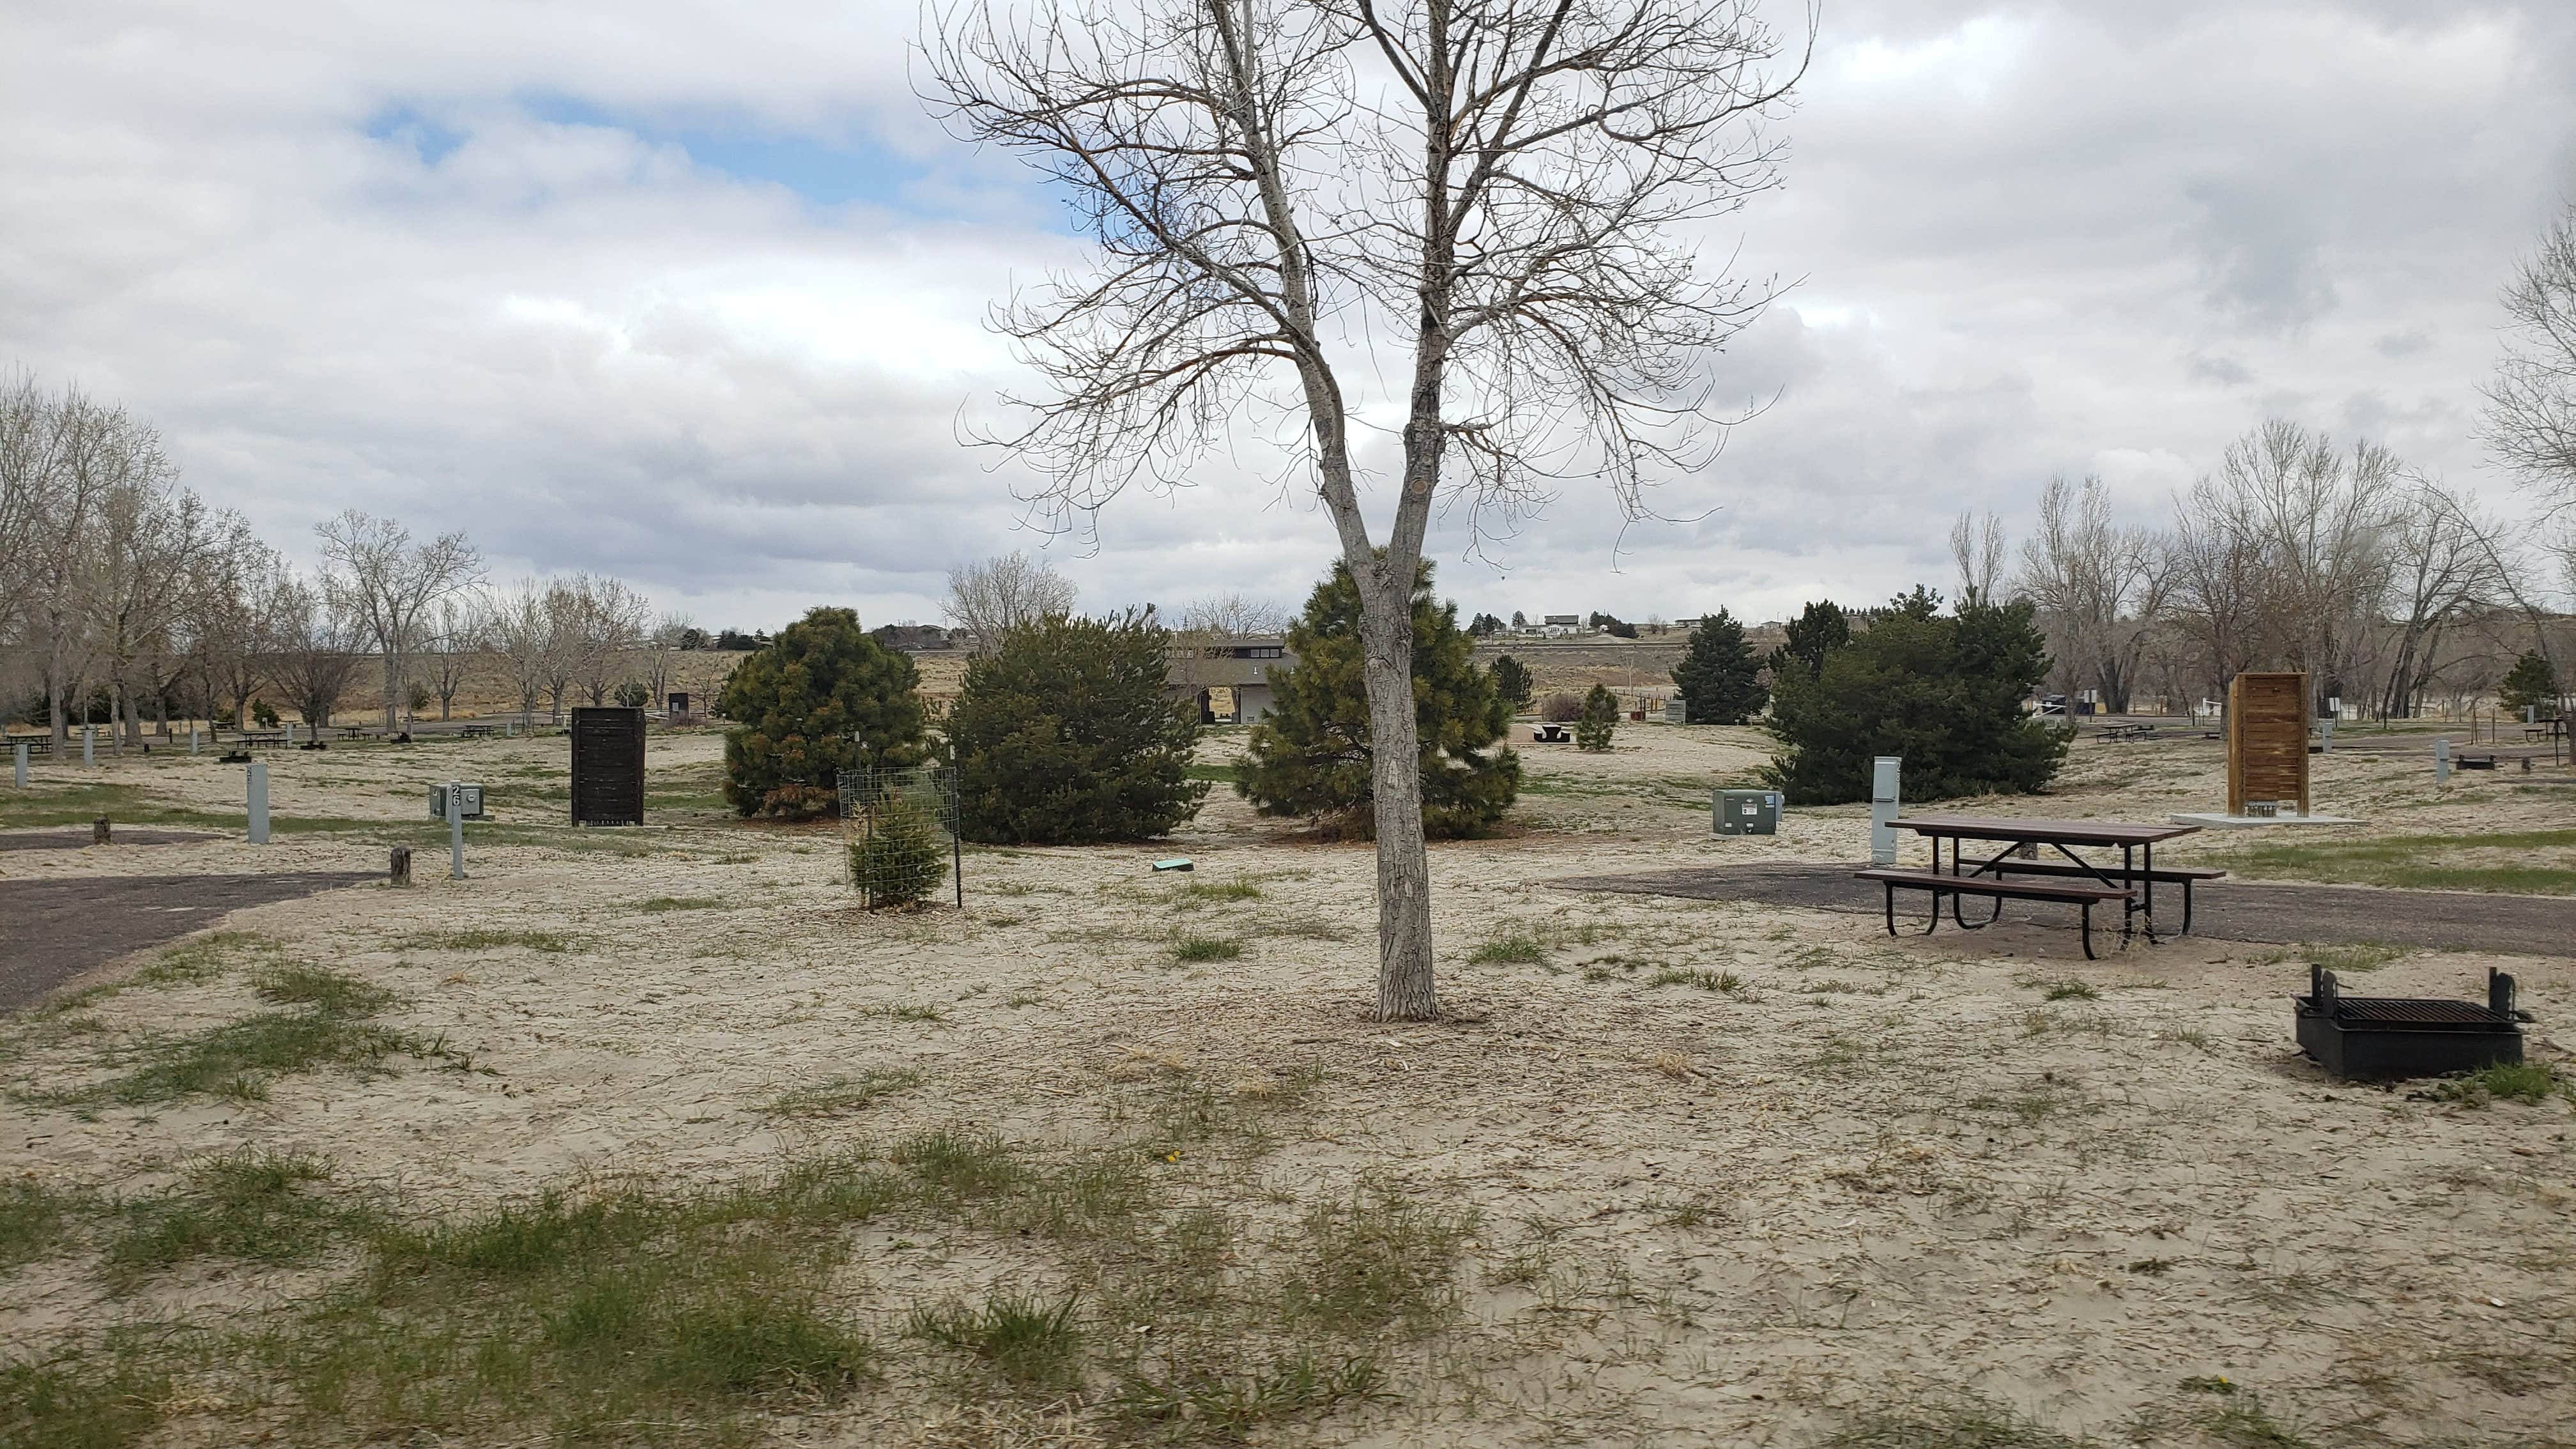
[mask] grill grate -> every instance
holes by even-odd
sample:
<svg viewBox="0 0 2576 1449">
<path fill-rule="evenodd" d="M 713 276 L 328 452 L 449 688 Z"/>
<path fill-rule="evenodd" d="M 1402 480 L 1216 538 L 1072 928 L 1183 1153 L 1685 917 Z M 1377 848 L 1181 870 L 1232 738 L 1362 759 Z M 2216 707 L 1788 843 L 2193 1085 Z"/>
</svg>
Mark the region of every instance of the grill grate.
<svg viewBox="0 0 2576 1449">
<path fill-rule="evenodd" d="M 2432 1025 L 2511 1025 L 2511 1017 L 2499 1018 L 2495 1012 L 2469 1002 L 2437 999 L 2371 998 L 2341 997 L 2335 1003 L 2335 1016 L 2339 1021 L 2383 1024 Z"/>
</svg>

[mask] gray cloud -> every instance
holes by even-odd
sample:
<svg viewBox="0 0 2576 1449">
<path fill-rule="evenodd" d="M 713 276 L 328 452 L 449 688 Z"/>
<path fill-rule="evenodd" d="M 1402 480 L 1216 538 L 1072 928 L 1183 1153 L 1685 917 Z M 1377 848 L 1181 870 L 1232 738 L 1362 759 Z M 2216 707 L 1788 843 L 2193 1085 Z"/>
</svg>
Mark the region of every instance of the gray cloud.
<svg viewBox="0 0 2576 1449">
<path fill-rule="evenodd" d="M 979 319 L 1014 283 L 1081 259 L 1050 202 L 1004 159 L 953 147 L 917 109 L 904 63 L 912 6 L 790 3 L 717 10 L 675 4 L 205 7 L 161 1 L 15 13 L 0 110 L 13 144 L 0 152 L 0 357 L 123 399 L 163 423 L 192 483 L 288 543 L 350 503 L 474 534 L 507 570 L 609 568 L 712 619 L 772 623 L 825 598 L 881 618 L 930 616 L 947 565 L 1007 548 L 1046 546 L 1101 607 L 1234 588 L 1300 598 L 1332 546 L 1310 503 L 1279 496 L 1270 444 L 1250 434 L 1175 497 L 1121 499 L 1089 539 L 1044 540 L 1018 528 L 1024 471 L 957 445 L 957 417 L 1020 378 Z M 1828 8 L 1816 66 L 1789 123 L 1788 186 L 1705 237 L 1709 254 L 1801 283 L 1710 368 L 1723 397 L 1774 401 L 1702 476 L 1668 480 L 1654 521 L 1629 525 L 1586 485 L 1477 559 L 1456 511 L 1437 530 L 1445 585 L 1475 607 L 1777 616 L 1816 593 L 1866 600 L 1948 575 L 1941 533 L 1965 507 L 2023 516 L 2047 475 L 2100 472 L 2141 519 L 2269 409 L 2386 440 L 2455 482 L 2480 476 L 2468 419 L 2492 354 L 2493 294 L 2513 255 L 2576 184 L 2575 21 L 2540 0 L 2468 11 L 2403 4 L 1847 3 Z M 861 167 L 839 202 L 798 193 L 797 166 Z M 708 137 L 791 147 L 752 162 Z"/>
</svg>

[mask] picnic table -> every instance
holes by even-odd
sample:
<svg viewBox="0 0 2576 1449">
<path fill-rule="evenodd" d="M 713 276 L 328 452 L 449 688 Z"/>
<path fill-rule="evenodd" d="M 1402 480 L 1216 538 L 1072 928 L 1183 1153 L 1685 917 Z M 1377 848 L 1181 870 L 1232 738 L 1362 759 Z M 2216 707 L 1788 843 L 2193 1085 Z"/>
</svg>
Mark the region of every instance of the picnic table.
<svg viewBox="0 0 2576 1449">
<path fill-rule="evenodd" d="M 377 737 L 378 732 L 367 727 L 355 726 L 339 727 L 340 737 L 344 742 L 362 740 L 371 740 Z"/>
<path fill-rule="evenodd" d="M 6 753 L 9 747 L 24 745 L 29 748 L 31 755 L 50 755 L 52 742 L 50 735 L 10 735 L 0 742 L 0 753 Z"/>
<path fill-rule="evenodd" d="M 1875 867 L 1855 874 L 1884 885 L 1888 933 L 1896 934 L 1893 901 L 1897 889 L 1922 889 L 1932 894 L 1932 917 L 1925 934 L 1936 928 L 1946 896 L 1955 922 L 1965 930 L 1992 925 L 2006 899 L 2076 904 L 2082 909 L 2083 948 L 2087 959 L 2095 959 L 2090 939 L 2092 907 L 2120 902 L 2124 941 L 2143 923 L 2148 941 L 2155 942 L 2154 897 L 2156 884 L 2180 884 L 2185 895 L 2181 934 L 2190 931 L 2192 883 L 2223 877 L 2224 871 L 2204 868 L 2156 868 L 2152 854 L 2156 844 L 2196 832 L 2197 826 L 2159 823 L 1928 814 L 1897 818 L 1893 828 L 1910 830 L 1932 842 L 1933 862 L 1929 871 Z M 1971 895 L 1993 900 L 1993 911 L 1984 921 L 1968 922 L 1961 901 Z M 2120 862 L 2092 861 L 2075 853 L 2080 849 L 2120 851 Z M 1972 843 L 2003 848 L 1969 868 Z M 2054 850 L 2063 860 L 2037 858 L 2040 847 Z M 1943 872 L 1943 841 L 1949 842 L 1949 869 Z M 2012 875 L 2042 878 L 2016 882 Z"/>
<path fill-rule="evenodd" d="M 247 730 L 239 732 L 238 743 L 245 748 L 260 746 L 280 746 L 287 743 L 287 736 L 284 730 Z"/>
<path fill-rule="evenodd" d="M 1568 742 L 1571 737 L 1566 725 L 1553 723 L 1531 725 L 1531 737 L 1534 742 Z"/>
<path fill-rule="evenodd" d="M 2152 738 L 2154 734 L 2154 725 L 2142 722 L 2128 722 L 2104 726 L 2099 732 L 2100 737 L 2106 740 L 2123 740 Z"/>
<path fill-rule="evenodd" d="M 466 739 L 490 737 L 496 733 L 493 726 L 481 724 L 469 724 L 462 727 L 460 734 Z"/>
</svg>

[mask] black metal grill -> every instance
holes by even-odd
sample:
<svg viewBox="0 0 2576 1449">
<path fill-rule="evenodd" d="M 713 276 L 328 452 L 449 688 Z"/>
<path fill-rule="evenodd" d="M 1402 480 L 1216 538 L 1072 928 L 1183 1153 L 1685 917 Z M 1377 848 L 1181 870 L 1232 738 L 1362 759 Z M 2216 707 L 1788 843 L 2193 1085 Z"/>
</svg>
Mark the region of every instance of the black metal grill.
<svg viewBox="0 0 2576 1449">
<path fill-rule="evenodd" d="M 2511 1024 L 2511 1017 L 2499 1017 L 2496 1013 L 2469 1002 L 2442 999 L 2358 998 L 2343 997 L 2334 1002 L 2336 1019 L 2347 1022 L 2426 1026 L 2459 1025 L 2484 1027 Z"/>
<path fill-rule="evenodd" d="M 2312 965 L 2310 995 L 2294 998 L 2295 1023 L 2300 1046 L 2336 1076 L 2386 1079 L 2470 1071 L 2495 1062 L 2521 1061 L 2520 1014 L 2514 1008 L 2514 979 L 2491 969 L 2487 1004 L 2445 999 L 2344 997 L 2333 973 Z"/>
</svg>

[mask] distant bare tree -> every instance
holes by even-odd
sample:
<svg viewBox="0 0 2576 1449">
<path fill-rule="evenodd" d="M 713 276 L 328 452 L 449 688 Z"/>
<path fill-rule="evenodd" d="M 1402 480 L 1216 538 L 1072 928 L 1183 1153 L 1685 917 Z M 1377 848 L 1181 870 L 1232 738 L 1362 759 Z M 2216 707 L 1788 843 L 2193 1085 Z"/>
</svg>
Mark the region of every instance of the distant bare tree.
<svg viewBox="0 0 2576 1449">
<path fill-rule="evenodd" d="M 520 709 L 522 727 L 532 727 L 535 704 L 556 679 L 561 654 L 550 588 L 536 579 L 523 580 L 491 603 L 482 628 L 489 645 L 504 660 Z"/>
<path fill-rule="evenodd" d="M 88 671 L 93 667 L 96 643 L 88 607 L 99 513 L 112 489 L 162 467 L 158 436 L 120 409 L 98 404 L 76 389 L 48 393 L 23 373 L 0 388 L 0 492 L 9 496 L 16 534 L 10 566 L 15 603 L 4 609 L 18 616 L 43 675 L 55 749 L 68 745 L 68 707 L 75 699 L 86 719 Z"/>
<path fill-rule="evenodd" d="M 604 705 L 609 692 L 621 683 L 633 650 L 645 643 L 650 618 L 649 601 L 613 577 L 580 574 L 568 581 L 567 644 L 572 656 L 573 677 L 593 707 Z"/>
<path fill-rule="evenodd" d="M 1962 511 L 1954 522 L 1948 539 L 1957 575 L 1959 601 L 1963 604 L 1997 602 L 1996 593 L 2005 551 L 2005 536 L 2001 519 L 1989 510 L 1980 524 L 1969 511 Z"/>
<path fill-rule="evenodd" d="M 1360 596 L 1380 911 L 1377 1011 L 1386 1020 L 1438 1018 L 1413 689 L 1410 601 L 1435 500 L 1454 495 L 1480 537 L 1486 509 L 1508 521 L 1544 503 L 1559 478 L 1597 476 L 1632 518 L 1657 475 L 1704 462 L 1723 422 L 1705 407 L 1702 360 L 1757 313 L 1768 294 L 1698 274 L 1694 227 L 1776 183 L 1777 145 L 1758 124 L 1789 90 L 1762 73 L 1783 51 L 1751 0 L 1123 0 L 1035 0 L 1034 9 L 963 0 L 938 7 L 926 45 L 936 102 L 962 137 L 1018 152 L 1052 178 L 1100 249 L 1090 276 L 1063 278 L 1001 308 L 996 321 L 1046 382 L 1016 430 L 995 438 L 1048 479 L 1032 503 L 1067 524 L 1134 484 L 1175 485 L 1250 405 L 1271 410 L 1331 521 Z M 1383 338 L 1402 389 L 1390 518 L 1380 542 L 1363 511 L 1359 418 Z"/>
<path fill-rule="evenodd" d="M 2043 489 L 2036 528 L 2024 543 L 2015 588 L 2033 602 L 2062 678 L 2070 688 L 2094 687 L 2105 709 L 2116 714 L 2130 709 L 2151 634 L 2166 612 L 2166 549 L 2150 529 L 2118 527 L 2111 517 L 2108 490 L 2099 477 L 2088 477 L 2078 486 L 2053 477 Z"/>
<path fill-rule="evenodd" d="M 268 636 L 265 652 L 267 676 L 315 732 L 326 727 L 363 662 L 373 632 L 366 622 L 343 609 L 344 596 L 286 573 L 275 582 L 265 611 Z"/>
<path fill-rule="evenodd" d="M 1235 592 L 1203 598 L 1183 606 L 1179 631 L 1214 638 L 1238 638 L 1283 634 L 1291 619 L 1291 612 L 1279 604 Z"/>
<path fill-rule="evenodd" d="M 2481 433 L 2493 457 L 2539 495 L 2552 515 L 2576 508 L 2576 204 L 2571 204 L 2544 234 L 2533 254 L 2521 260 L 2501 296 L 2507 317 L 2505 353 L 2492 380 L 2482 389 L 2487 400 Z"/>
<path fill-rule="evenodd" d="M 452 719 L 453 702 L 463 686 L 476 659 L 490 646 L 487 630 L 490 607 L 488 601 L 475 594 L 459 594 L 440 600 L 425 630 L 425 652 L 419 656 L 419 673 L 439 704 L 440 721 Z"/>
<path fill-rule="evenodd" d="M 479 555 L 460 531 L 415 544 L 407 529 L 392 520 L 374 518 L 353 508 L 316 527 L 326 564 L 320 583 L 339 613 L 356 622 L 379 651 L 383 668 L 383 723 L 388 732 L 398 727 L 408 654 L 421 643 L 429 610 L 439 601 L 471 585 L 482 574 Z"/>
<path fill-rule="evenodd" d="M 991 653 L 1006 630 L 1054 614 L 1070 613 L 1077 599 L 1076 586 L 1043 561 L 1033 561 L 1017 552 L 954 568 L 948 574 L 949 592 L 945 613 L 952 625 L 969 633 L 975 653 Z"/>
<path fill-rule="evenodd" d="M 653 624 L 644 639 L 646 678 L 651 693 L 650 706 L 658 708 L 668 705 L 669 689 L 679 656 L 687 647 L 691 636 L 699 632 L 692 616 L 684 612 L 664 612 Z"/>
<path fill-rule="evenodd" d="M 2383 676 L 2380 705 L 2383 717 L 2410 717 L 2417 713 L 2444 660 L 2443 639 L 2455 625 L 2497 609 L 2508 595 L 2492 541 L 2497 525 L 2477 515 L 2472 500 L 2426 481 L 2415 480 L 2405 504 L 2393 512 L 2388 534 L 2391 585 L 2386 613 L 2397 628 Z"/>
<path fill-rule="evenodd" d="M 260 687 L 268 641 L 267 611 L 283 572 L 282 560 L 238 523 L 228 533 L 192 594 L 184 623 L 193 667 L 201 683 L 210 720 L 228 720 L 237 727 L 244 723 L 247 706 Z"/>
</svg>

